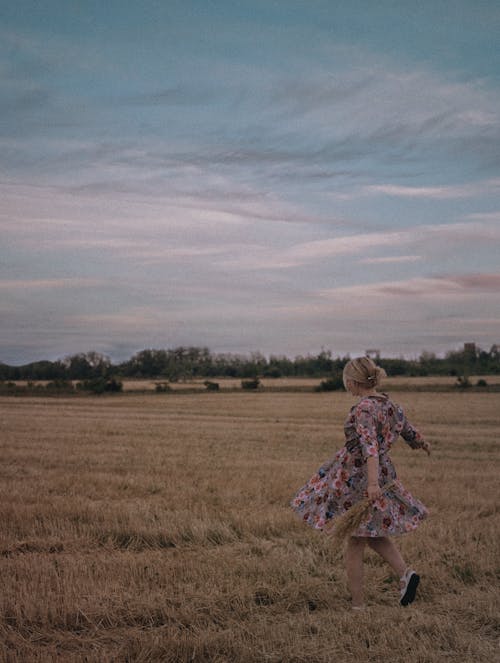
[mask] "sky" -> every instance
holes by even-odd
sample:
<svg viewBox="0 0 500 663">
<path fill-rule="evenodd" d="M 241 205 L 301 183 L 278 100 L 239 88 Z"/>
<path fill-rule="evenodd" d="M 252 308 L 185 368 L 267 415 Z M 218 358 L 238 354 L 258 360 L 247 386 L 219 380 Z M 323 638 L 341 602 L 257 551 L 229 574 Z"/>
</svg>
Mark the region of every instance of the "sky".
<svg viewBox="0 0 500 663">
<path fill-rule="evenodd" d="M 94 350 L 122 361 L 141 349 L 204 345 L 214 352 L 300 355 L 328 349 L 335 355 L 357 355 L 375 347 L 385 356 L 417 357 L 424 350 L 441 354 L 472 341 L 485 349 L 500 341 L 500 5 L 496 0 L 247 0 L 78 0 L 0 1 L 0 363 L 19 364 Z"/>
</svg>

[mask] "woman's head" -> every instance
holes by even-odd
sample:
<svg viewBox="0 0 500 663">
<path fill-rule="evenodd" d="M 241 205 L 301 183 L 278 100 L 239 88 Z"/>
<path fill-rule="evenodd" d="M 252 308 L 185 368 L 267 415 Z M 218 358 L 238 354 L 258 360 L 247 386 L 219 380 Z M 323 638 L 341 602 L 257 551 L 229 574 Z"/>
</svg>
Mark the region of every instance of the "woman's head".
<svg viewBox="0 0 500 663">
<path fill-rule="evenodd" d="M 382 378 L 386 376 L 385 370 L 378 366 L 368 357 L 359 357 L 348 362 L 344 368 L 343 377 L 344 386 L 348 391 L 348 381 L 353 383 L 355 390 L 369 390 L 380 386 Z"/>
</svg>

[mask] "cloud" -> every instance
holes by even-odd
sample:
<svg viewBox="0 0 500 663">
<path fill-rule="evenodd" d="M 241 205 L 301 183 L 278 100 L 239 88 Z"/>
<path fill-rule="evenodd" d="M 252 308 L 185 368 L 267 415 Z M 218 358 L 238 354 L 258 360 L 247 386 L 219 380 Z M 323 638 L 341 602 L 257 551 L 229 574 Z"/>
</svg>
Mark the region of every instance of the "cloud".
<svg viewBox="0 0 500 663">
<path fill-rule="evenodd" d="M 462 275 L 449 277 L 441 277 L 444 279 L 450 279 L 466 290 L 478 290 L 482 292 L 491 292 L 500 293 L 500 274 L 466 274 Z"/>
<path fill-rule="evenodd" d="M 404 241 L 405 233 L 398 231 L 393 232 L 388 232 L 370 233 L 347 236 L 343 236 L 327 239 L 308 242 L 289 248 L 285 253 L 290 259 L 298 264 L 333 257 L 340 255 L 347 255 L 356 254 L 380 246 L 399 246 Z"/>
<path fill-rule="evenodd" d="M 460 274 L 426 277 L 416 277 L 398 282 L 392 281 L 386 281 L 341 287 L 319 291 L 318 296 L 327 298 L 345 295 L 362 298 L 376 297 L 383 295 L 391 297 L 416 298 L 431 298 L 475 296 L 480 292 L 484 294 L 492 293 L 500 295 L 500 274 L 492 273 L 490 274 Z"/>
<path fill-rule="evenodd" d="M 440 298 L 444 296 L 463 295 L 463 290 L 454 279 L 420 277 L 401 282 L 391 282 L 375 284 L 370 287 L 371 292 L 381 295 L 385 295 L 408 298 L 424 298 L 422 297 Z"/>
<path fill-rule="evenodd" d="M 398 231 L 363 233 L 326 238 L 275 249 L 267 247 L 258 248 L 254 251 L 219 263 L 223 267 L 243 270 L 252 269 L 282 269 L 296 267 L 338 257 L 356 255 L 367 264 L 379 262 L 406 262 L 418 260 L 422 249 L 428 254 L 430 244 L 434 252 L 439 251 L 444 254 L 450 247 L 467 246 L 472 240 L 476 249 L 481 245 L 489 246 L 492 241 L 500 240 L 500 227 L 487 222 L 457 223 L 414 226 Z M 404 251 L 414 248 L 415 254 L 390 257 L 382 256 L 370 256 L 366 254 L 383 247 L 390 247 Z"/>
<path fill-rule="evenodd" d="M 328 238 L 306 242 L 278 249 L 271 249 L 267 247 L 263 247 L 259 250 L 239 256 L 234 259 L 225 260 L 218 265 L 225 267 L 232 267 L 238 269 L 280 269 L 296 267 L 314 262 L 336 257 L 356 254 L 382 246 L 400 246 L 405 240 L 406 232 L 392 232 L 370 233 Z"/>
<path fill-rule="evenodd" d="M 103 279 L 81 278 L 60 278 L 58 279 L 0 279 L 0 290 L 7 290 L 11 291 L 24 290 L 44 290 L 82 288 L 94 288 L 104 284 Z"/>
<path fill-rule="evenodd" d="M 500 141 L 499 94 L 483 81 L 452 82 L 420 66 L 413 69 L 386 60 L 373 53 L 358 54 L 343 47 L 329 47 L 329 67 L 324 66 L 321 59 L 313 63 L 296 60 L 295 74 L 291 75 L 272 65 L 264 68 L 237 61 L 199 61 L 195 58 L 186 63 L 193 75 L 192 83 L 186 84 L 186 72 L 172 71 L 172 84 L 144 91 L 145 82 L 138 78 L 129 82 L 130 95 L 117 94 L 90 99 L 78 121 L 97 136 L 118 137 L 116 142 L 139 148 L 149 142 L 148 134 L 141 127 L 155 127 L 154 148 L 146 159 L 128 152 L 123 163 L 147 172 L 156 157 L 156 169 L 177 167 L 181 163 L 244 174 L 250 168 L 255 180 L 291 181 L 301 177 L 304 186 L 320 177 L 334 177 L 348 169 L 347 177 L 354 177 L 367 170 L 374 174 L 374 163 L 415 165 L 433 156 L 433 162 L 456 149 L 460 140 L 470 140 L 475 149 L 462 150 L 461 160 L 491 158 Z M 106 68 L 115 64 L 102 61 L 102 53 L 93 53 L 88 45 L 80 48 L 51 34 L 50 45 L 44 44 L 41 35 L 8 35 L 33 60 L 44 57 L 51 71 L 55 66 L 55 51 L 71 53 L 68 64 L 72 66 L 79 59 L 79 70 L 93 66 L 103 77 L 112 75 Z M 64 96 L 68 92 L 62 87 L 56 89 L 57 106 L 72 107 L 65 120 L 77 118 L 77 106 Z M 165 117 L 163 128 L 158 123 L 156 106 L 173 107 L 173 114 Z M 100 112 L 111 104 L 118 110 L 113 118 L 113 133 L 109 132 L 109 116 Z M 140 120 L 133 108 L 134 104 L 144 106 Z M 42 85 L 35 77 L 29 84 Z M 54 154 L 54 169 L 60 155 Z M 60 78 L 55 78 L 53 85 L 60 85 Z M 185 113 L 178 113 L 179 108 L 190 109 Z"/>
<path fill-rule="evenodd" d="M 495 290 L 498 274 L 486 275 L 486 279 L 472 278 L 467 273 L 443 276 L 414 277 L 397 281 L 389 280 L 374 282 L 367 281 L 312 291 L 300 301 L 288 301 L 277 307 L 274 314 L 274 325 L 292 328 L 296 337 L 308 337 L 311 345 L 316 340 L 321 341 L 318 345 L 330 347 L 339 352 L 363 352 L 365 347 L 379 347 L 386 356 L 408 355 L 425 348 L 443 352 L 461 345 L 465 340 L 474 339 L 486 346 L 498 341 L 500 331 L 500 315 L 495 318 L 493 311 L 500 311 L 500 293 Z M 484 315 L 486 309 L 491 312 L 489 316 Z M 478 324 L 477 320 L 483 320 L 484 324 Z"/>
<path fill-rule="evenodd" d="M 405 186 L 390 184 L 386 184 L 368 185 L 364 187 L 364 191 L 369 194 L 384 194 L 389 196 L 413 198 L 440 199 L 453 199 L 477 196 L 484 194 L 494 194 L 498 192 L 500 188 L 500 179 L 491 179 L 476 183 L 469 183 L 453 186 L 441 186 L 437 187 L 423 186 Z"/>
<path fill-rule="evenodd" d="M 191 107 L 198 104 L 203 105 L 217 97 L 214 89 L 207 88 L 203 89 L 185 86 L 178 85 L 172 87 L 140 94 L 126 98 L 122 101 L 126 104 L 145 106 L 180 106 Z"/>
<path fill-rule="evenodd" d="M 82 328 L 86 329 L 94 327 L 101 328 L 106 328 L 113 333 L 123 333 L 138 332 L 146 327 L 149 333 L 153 331 L 157 332 L 162 329 L 166 329 L 165 324 L 169 322 L 169 317 L 168 313 L 152 307 L 144 306 L 140 307 L 132 306 L 124 310 L 106 313 L 95 313 L 66 315 L 65 319 L 65 323 L 70 327 Z"/>
<path fill-rule="evenodd" d="M 264 134 L 263 144 L 303 145 L 308 158 L 318 164 L 336 164 L 376 158 L 378 164 L 406 164 L 410 166 L 434 156 L 434 160 L 446 161 L 466 140 L 470 146 L 459 155 L 462 163 L 481 160 L 486 166 L 500 142 L 500 99 L 497 90 L 481 81 L 453 82 L 429 70 L 417 67 L 412 70 L 381 59 L 375 53 L 365 54 L 369 64 L 359 62 L 357 67 L 347 66 L 345 70 L 322 71 L 316 68 L 293 80 L 276 80 L 268 102 L 278 120 L 273 124 L 280 127 L 273 140 Z"/>
<path fill-rule="evenodd" d="M 388 256 L 372 258 L 367 258 L 359 260 L 360 263 L 365 264 L 385 264 L 398 263 L 417 262 L 422 260 L 422 256 L 418 255 L 399 255 L 397 256 Z"/>
</svg>

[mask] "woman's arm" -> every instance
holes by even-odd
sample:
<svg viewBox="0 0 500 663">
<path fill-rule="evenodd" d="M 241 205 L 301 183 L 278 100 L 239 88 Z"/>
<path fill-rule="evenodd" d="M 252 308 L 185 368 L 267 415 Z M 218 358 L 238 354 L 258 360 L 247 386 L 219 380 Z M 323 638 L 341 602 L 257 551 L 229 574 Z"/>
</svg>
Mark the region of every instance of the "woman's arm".
<svg viewBox="0 0 500 663">
<path fill-rule="evenodd" d="M 379 483 L 378 479 L 379 469 L 379 461 L 378 456 L 371 456 L 367 458 L 367 494 L 370 499 L 376 499 L 381 496 L 382 492 Z"/>
<path fill-rule="evenodd" d="M 431 446 L 429 442 L 425 441 L 421 434 L 405 417 L 404 424 L 400 434 L 409 446 L 414 449 L 424 449 L 429 456 L 431 452 Z"/>
</svg>

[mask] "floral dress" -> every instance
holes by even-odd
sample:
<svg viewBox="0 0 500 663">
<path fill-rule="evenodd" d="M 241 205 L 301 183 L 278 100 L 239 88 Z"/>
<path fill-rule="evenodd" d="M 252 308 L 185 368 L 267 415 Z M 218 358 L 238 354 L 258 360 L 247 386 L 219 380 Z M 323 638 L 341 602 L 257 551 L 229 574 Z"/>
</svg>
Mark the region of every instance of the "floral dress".
<svg viewBox="0 0 500 663">
<path fill-rule="evenodd" d="M 309 525 L 318 530 L 329 529 L 337 517 L 346 512 L 352 505 L 366 496 L 367 484 L 367 458 L 371 456 L 379 458 L 379 485 L 383 488 L 384 484 L 394 481 L 393 489 L 389 489 L 378 499 L 374 501 L 372 511 L 352 535 L 364 537 L 373 537 L 402 534 L 415 529 L 428 513 L 426 507 L 406 490 L 396 476 L 396 470 L 388 453 L 400 434 L 413 449 L 422 447 L 423 439 L 419 432 L 408 422 L 402 408 L 391 401 L 385 393 L 363 398 L 351 409 L 344 426 L 345 444 L 331 460 L 322 465 L 319 469 L 297 493 L 291 502 L 292 509 Z"/>
</svg>

